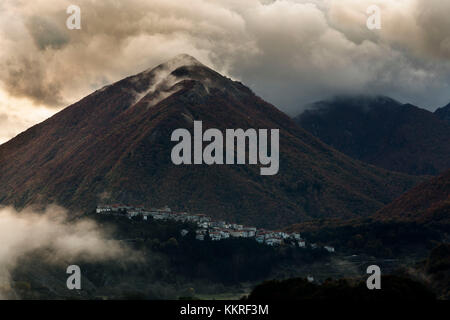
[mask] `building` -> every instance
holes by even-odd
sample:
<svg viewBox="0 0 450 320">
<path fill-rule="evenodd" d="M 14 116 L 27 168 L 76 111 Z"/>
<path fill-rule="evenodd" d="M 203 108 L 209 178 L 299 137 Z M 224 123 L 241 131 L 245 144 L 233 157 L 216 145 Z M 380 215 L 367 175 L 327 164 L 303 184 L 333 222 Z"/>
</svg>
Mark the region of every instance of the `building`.
<svg viewBox="0 0 450 320">
<path fill-rule="evenodd" d="M 106 213 L 104 214 L 110 213 L 112 212 L 112 208 L 108 206 L 98 206 L 96 209 L 96 213 L 101 214 Z"/>
<path fill-rule="evenodd" d="M 242 236 L 247 237 L 254 237 L 256 233 L 256 228 L 245 228 L 243 229 L 244 235 Z"/>
<path fill-rule="evenodd" d="M 198 240 L 203 241 L 205 237 L 205 235 L 201 234 L 197 234 L 195 238 Z"/>
<path fill-rule="evenodd" d="M 274 231 L 250 227 L 235 223 L 231 224 L 224 221 L 212 221 L 210 217 L 204 214 L 189 214 L 186 212 L 174 212 L 168 207 L 160 209 L 154 208 L 147 209 L 142 206 L 135 207 L 127 205 L 117 204 L 105 205 L 97 206 L 96 213 L 101 214 L 121 215 L 126 216 L 130 219 L 137 216 L 141 216 L 143 220 L 147 220 L 151 217 L 156 220 L 169 220 L 185 222 L 192 222 L 196 224 L 198 228 L 195 232 L 195 238 L 203 241 L 208 234 L 211 240 L 216 241 L 232 237 L 239 238 L 253 238 L 259 243 L 274 246 L 278 246 L 285 243 L 295 247 L 297 245 L 302 248 L 306 248 L 306 241 L 301 238 L 300 233 L 288 233 L 281 231 Z M 179 232 L 183 237 L 187 235 L 188 230 L 183 229 Z M 334 248 L 330 246 L 323 246 L 329 252 L 334 252 Z M 319 246 L 314 243 L 310 247 L 315 249 Z"/>
<path fill-rule="evenodd" d="M 301 238 L 301 237 L 300 233 L 292 233 L 291 236 L 296 240 L 300 240 Z"/>
<path fill-rule="evenodd" d="M 136 216 L 140 215 L 140 212 L 133 210 L 127 210 L 127 215 L 129 218 L 136 217 Z"/>
<path fill-rule="evenodd" d="M 281 245 L 282 240 L 278 238 L 268 238 L 270 239 L 266 239 L 265 242 L 267 245 L 274 246 Z"/>
<path fill-rule="evenodd" d="M 230 237 L 230 233 L 229 232 L 225 230 L 221 230 L 221 235 L 222 239 L 225 239 Z"/>
<path fill-rule="evenodd" d="M 259 243 L 264 243 L 264 236 L 260 235 L 259 235 L 255 237 L 255 240 Z"/>
<path fill-rule="evenodd" d="M 211 231 L 213 232 L 209 232 L 209 235 L 212 241 L 216 241 L 221 240 L 222 236 L 221 238 L 221 232 L 219 231 Z"/>
<path fill-rule="evenodd" d="M 206 228 L 210 227 L 210 223 L 208 222 L 199 222 L 197 225 L 201 228 Z"/>
<path fill-rule="evenodd" d="M 212 221 L 211 223 L 210 221 L 210 226 L 213 227 L 215 227 L 224 228 L 226 225 L 225 221 Z"/>
<path fill-rule="evenodd" d="M 230 232 L 229 232 L 232 237 L 242 237 L 243 235 L 243 231 L 237 230 L 230 230 Z"/>
</svg>

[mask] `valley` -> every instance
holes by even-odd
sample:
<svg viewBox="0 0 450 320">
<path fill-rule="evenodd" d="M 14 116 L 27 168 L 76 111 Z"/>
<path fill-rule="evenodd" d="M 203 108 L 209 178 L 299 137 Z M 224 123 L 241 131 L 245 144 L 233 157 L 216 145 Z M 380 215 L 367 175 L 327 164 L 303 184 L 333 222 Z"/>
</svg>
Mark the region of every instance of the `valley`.
<svg viewBox="0 0 450 320">
<path fill-rule="evenodd" d="M 430 252 L 448 243 L 449 228 L 448 209 L 449 184 L 448 161 L 448 125 L 430 112 L 383 97 L 319 103 L 320 112 L 307 112 L 304 118 L 293 120 L 238 81 L 231 80 L 187 55 L 180 55 L 162 64 L 103 87 L 0 146 L 0 205 L 20 211 L 31 207 L 38 212 L 54 203 L 67 208 L 68 224 L 86 220 L 108 232 L 108 243 L 128 247 L 131 259 L 92 261 L 65 257 L 55 262 L 53 247 L 41 247 L 20 258 L 11 274 L 10 285 L 1 288 L 2 294 L 13 299 L 180 299 L 252 297 L 266 282 L 314 290 L 321 294 L 330 288 L 358 293 L 368 265 L 377 264 L 393 285 L 427 286 L 439 297 L 447 296 L 434 277 L 435 268 L 427 267 Z M 73 293 L 65 287 L 65 267 L 75 264 L 81 267 L 84 289 Z M 271 155 L 266 146 L 257 152 L 257 133 L 267 141 L 271 130 Z M 229 129 L 233 127 L 233 147 L 214 142 L 228 136 Z M 439 267 L 448 253 L 444 248 L 438 255 Z M 439 271 L 439 277 L 446 277 L 446 263 Z M 211 142 L 203 151 L 203 141 Z"/>
<path fill-rule="evenodd" d="M 365 279 L 367 266 L 374 264 L 379 265 L 384 274 L 398 274 L 419 279 L 411 270 L 416 268 L 417 262 L 427 258 L 430 249 L 412 245 L 409 250 L 398 252 L 392 257 L 385 257 L 382 251 L 366 254 L 364 249 L 339 246 L 336 252 L 331 253 L 322 248 L 302 248 L 283 244 L 274 247 L 259 243 L 250 238 L 232 237 L 218 241 L 207 238 L 201 242 L 196 237 L 197 223 L 177 221 L 170 219 L 155 219 L 151 217 L 145 220 L 137 216 L 129 217 L 123 214 L 112 215 L 90 212 L 75 219 L 92 219 L 102 227 L 114 230 L 109 241 L 119 241 L 129 246 L 140 259 L 133 261 L 112 261 L 100 263 L 90 263 L 68 259 L 56 265 L 46 262 L 52 255 L 51 251 L 42 250 L 24 258 L 12 274 L 12 297 L 27 299 L 53 299 L 62 297 L 69 299 L 238 299 L 250 293 L 254 287 L 265 281 L 274 279 L 309 278 L 312 283 L 322 284 L 329 279 Z M 75 295 L 62 285 L 65 281 L 64 264 L 79 264 L 82 271 L 83 279 L 83 289 Z M 321 236 L 310 234 L 320 243 Z M 184 236 L 181 230 L 189 231 Z"/>
</svg>

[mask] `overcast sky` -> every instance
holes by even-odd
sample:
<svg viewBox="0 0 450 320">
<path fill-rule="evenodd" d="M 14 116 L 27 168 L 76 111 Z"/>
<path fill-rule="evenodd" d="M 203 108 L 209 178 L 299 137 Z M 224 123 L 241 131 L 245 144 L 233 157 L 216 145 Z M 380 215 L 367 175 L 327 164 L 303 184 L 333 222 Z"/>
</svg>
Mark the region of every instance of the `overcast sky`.
<svg viewBox="0 0 450 320">
<path fill-rule="evenodd" d="M 450 0 L 333 0 L 299 1 L 221 0 L 74 0 L 70 1 L 38 0 L 0 0 L 0 144 L 33 124 L 37 123 L 100 87 L 163 62 L 180 53 L 188 53 L 207 65 L 232 78 L 243 82 L 259 95 L 291 115 L 297 114 L 305 104 L 337 94 L 382 94 L 432 110 L 450 103 Z M 81 7 L 81 30 L 70 30 L 66 28 L 67 8 L 71 4 Z M 381 9 L 381 30 L 369 30 L 366 25 L 368 6 L 377 4 Z"/>
</svg>

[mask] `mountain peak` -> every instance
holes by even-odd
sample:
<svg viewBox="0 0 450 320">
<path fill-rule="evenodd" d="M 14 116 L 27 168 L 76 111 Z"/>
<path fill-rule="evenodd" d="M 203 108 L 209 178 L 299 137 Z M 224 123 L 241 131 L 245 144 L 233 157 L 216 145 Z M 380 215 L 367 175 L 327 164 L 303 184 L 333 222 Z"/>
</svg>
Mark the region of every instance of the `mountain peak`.
<svg viewBox="0 0 450 320">
<path fill-rule="evenodd" d="M 318 104 L 335 104 L 344 105 L 352 107 L 376 107 L 389 105 L 390 106 L 398 106 L 402 104 L 389 97 L 381 95 L 360 95 L 339 95 L 332 98 L 328 100 L 323 101 L 319 101 Z"/>
<path fill-rule="evenodd" d="M 208 69 L 208 68 L 192 56 L 183 53 L 178 55 L 159 65 L 148 69 L 129 78 L 134 88 L 136 98 L 133 104 L 134 106 L 136 104 L 147 96 L 152 96 L 153 98 L 156 96 L 161 97 L 152 101 L 151 106 L 162 100 L 159 98 L 163 97 L 165 98 L 172 94 L 176 91 L 174 87 L 180 88 L 176 85 L 184 80 L 190 80 L 191 77 L 187 74 L 181 74 L 177 75 L 175 72 L 180 69 L 193 68 Z"/>
<path fill-rule="evenodd" d="M 164 65 L 175 67 L 188 66 L 202 66 L 204 65 L 200 62 L 194 57 L 190 55 L 183 53 L 178 55 L 177 55 L 171 59 L 164 63 Z"/>
<path fill-rule="evenodd" d="M 182 89 L 189 82 L 195 82 L 198 84 L 193 89 L 202 96 L 211 92 L 211 90 L 217 89 L 223 92 L 236 95 L 248 94 L 252 91 L 206 66 L 193 57 L 187 54 L 179 54 L 171 59 L 153 68 L 149 69 L 128 79 L 135 88 L 136 98 L 132 105 L 136 105 L 139 102 L 145 102 L 148 107 L 153 106 Z"/>
<path fill-rule="evenodd" d="M 155 67 L 151 67 L 142 73 L 150 73 L 152 72 L 164 70 L 168 72 L 168 74 L 181 67 L 201 66 L 205 67 L 202 63 L 192 56 L 184 53 L 177 55 L 163 63 L 162 63 Z"/>
<path fill-rule="evenodd" d="M 225 93 L 235 97 L 240 97 L 254 95 L 252 91 L 241 83 L 224 76 L 200 62 L 193 56 L 183 53 L 175 56 L 165 62 L 136 74 L 106 86 L 92 94 L 97 95 L 107 96 L 117 92 L 124 93 L 121 97 L 122 102 L 121 109 L 123 111 L 139 105 L 148 108 L 153 107 L 174 94 L 184 89 L 188 90 L 191 99 L 193 97 L 192 92 L 198 98 L 203 99 L 206 95 L 210 95 L 219 92 Z"/>
</svg>

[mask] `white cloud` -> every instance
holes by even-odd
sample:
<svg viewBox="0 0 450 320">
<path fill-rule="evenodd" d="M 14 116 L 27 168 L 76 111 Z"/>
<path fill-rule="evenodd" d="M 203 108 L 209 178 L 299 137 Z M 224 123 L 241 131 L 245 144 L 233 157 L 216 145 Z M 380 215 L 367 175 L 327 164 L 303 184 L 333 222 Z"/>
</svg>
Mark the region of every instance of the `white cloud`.
<svg viewBox="0 0 450 320">
<path fill-rule="evenodd" d="M 9 95 L 26 98 L 31 102 L 51 108 L 60 108 L 71 103 L 106 84 L 146 69 L 181 53 L 189 53 L 217 70 L 244 82 L 260 95 L 284 110 L 294 114 L 305 103 L 339 93 L 377 93 L 418 104 L 430 109 L 448 103 L 450 80 L 450 23 L 447 15 L 450 10 L 450 2 L 435 0 L 282 0 L 278 1 L 196 0 L 190 1 L 168 0 L 131 0 L 120 2 L 109 0 L 101 1 L 79 0 L 75 3 L 81 7 L 82 30 L 69 30 L 65 29 L 66 7 L 73 2 L 44 0 L 32 1 L 2 0 L 0 12 L 0 77 L 3 88 Z M 372 32 L 366 28 L 367 7 L 373 4 L 379 5 L 382 11 L 382 30 Z"/>
<path fill-rule="evenodd" d="M 0 90 L 0 144 L 4 143 L 18 134 L 35 124 L 45 120 L 55 113 L 59 109 L 49 109 L 42 105 L 33 105 L 29 99 L 12 97 L 2 90 Z"/>
<path fill-rule="evenodd" d="M 86 219 L 79 219 L 68 222 L 67 213 L 62 207 L 50 206 L 43 212 L 36 213 L 30 208 L 18 212 L 11 208 L 0 208 L 0 299 L 4 290 L 8 290 L 10 286 L 10 273 L 16 266 L 20 258 L 42 249 L 52 250 L 51 260 L 47 263 L 60 263 L 64 261 L 74 264 L 87 261 L 94 262 L 116 259 L 134 259 L 134 253 L 122 246 L 116 241 L 107 240 L 108 234 L 93 221 Z"/>
</svg>

